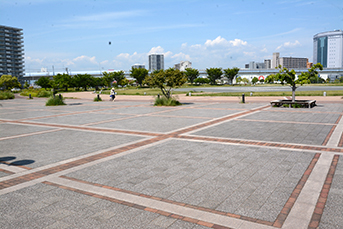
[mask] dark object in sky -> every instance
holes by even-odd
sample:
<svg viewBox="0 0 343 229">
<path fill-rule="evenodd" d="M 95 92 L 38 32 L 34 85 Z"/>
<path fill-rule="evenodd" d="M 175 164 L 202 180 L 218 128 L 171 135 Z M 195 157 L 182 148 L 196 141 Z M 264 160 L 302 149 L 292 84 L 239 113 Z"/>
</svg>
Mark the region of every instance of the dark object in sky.
<svg viewBox="0 0 343 229">
<path fill-rule="evenodd" d="M 109 45 L 111 45 L 111 41 L 109 41 Z"/>
</svg>

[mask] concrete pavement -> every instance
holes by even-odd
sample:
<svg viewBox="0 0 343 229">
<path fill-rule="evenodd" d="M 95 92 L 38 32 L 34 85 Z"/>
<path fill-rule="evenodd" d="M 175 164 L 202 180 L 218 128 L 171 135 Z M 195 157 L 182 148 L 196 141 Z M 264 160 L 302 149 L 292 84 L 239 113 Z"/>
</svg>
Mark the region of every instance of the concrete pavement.
<svg viewBox="0 0 343 229">
<path fill-rule="evenodd" d="M 270 97 L 248 97 L 246 105 L 239 103 L 239 98 L 217 97 L 194 97 L 178 96 L 185 105 L 177 107 L 156 107 L 152 105 L 153 97 L 143 96 L 118 96 L 116 101 L 93 102 L 94 94 L 86 92 L 67 96 L 79 99 L 66 99 L 68 106 L 44 107 L 45 99 L 20 99 L 1 101 L 0 114 L 0 228 L 219 228 L 336 228 L 343 225 L 342 201 L 343 197 L 343 153 L 342 122 L 343 106 L 342 99 L 334 97 L 318 97 L 318 106 L 310 109 L 271 108 L 268 103 Z"/>
</svg>

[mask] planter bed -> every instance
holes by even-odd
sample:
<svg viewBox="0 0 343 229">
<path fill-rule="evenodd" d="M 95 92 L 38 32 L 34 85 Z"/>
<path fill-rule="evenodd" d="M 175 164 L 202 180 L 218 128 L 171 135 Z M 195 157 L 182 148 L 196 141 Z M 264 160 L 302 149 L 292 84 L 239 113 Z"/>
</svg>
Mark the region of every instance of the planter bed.
<svg viewBox="0 0 343 229">
<path fill-rule="evenodd" d="M 283 106 L 281 107 L 298 108 L 313 108 L 315 105 L 316 107 L 316 100 L 295 100 L 295 102 L 292 102 L 292 100 L 274 100 L 270 102 L 272 107 L 278 107 Z"/>
</svg>

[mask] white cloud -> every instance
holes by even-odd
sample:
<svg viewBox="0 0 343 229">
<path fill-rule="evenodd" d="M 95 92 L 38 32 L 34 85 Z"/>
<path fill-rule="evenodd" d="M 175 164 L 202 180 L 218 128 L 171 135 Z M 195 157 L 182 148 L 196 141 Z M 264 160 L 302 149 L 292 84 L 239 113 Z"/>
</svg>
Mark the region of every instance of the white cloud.
<svg viewBox="0 0 343 229">
<path fill-rule="evenodd" d="M 212 40 L 208 40 L 205 42 L 205 46 L 221 46 L 219 45 L 227 46 L 229 43 L 226 39 L 221 37 L 222 36 L 218 36 L 216 39 Z"/>
<path fill-rule="evenodd" d="M 236 40 L 230 41 L 230 45 L 231 44 L 234 46 L 247 45 L 247 42 L 245 41 L 243 41 L 239 39 L 234 39 Z"/>
<path fill-rule="evenodd" d="M 95 64 L 99 64 L 98 63 L 96 60 L 95 56 L 91 57 L 90 57 L 83 55 L 78 57 L 77 57 L 72 60 L 75 62 L 87 62 Z"/>
<path fill-rule="evenodd" d="M 300 43 L 297 39 L 296 41 L 292 43 L 293 42 L 286 42 L 283 44 L 277 47 L 276 50 L 280 50 L 284 48 L 292 48 L 297 47 L 302 45 Z"/>
<path fill-rule="evenodd" d="M 155 47 L 151 48 L 152 49 L 148 52 L 149 56 L 151 54 L 163 54 L 164 53 L 164 49 L 160 46 Z"/>
<path fill-rule="evenodd" d="M 172 56 L 171 57 L 171 58 L 181 60 L 179 61 L 184 60 L 188 60 L 192 59 L 190 57 L 190 55 L 180 52 L 181 53 L 176 54 Z"/>
<path fill-rule="evenodd" d="M 168 51 L 164 53 L 164 58 L 167 58 L 172 57 L 173 53 L 170 51 Z"/>
<path fill-rule="evenodd" d="M 268 53 L 268 52 L 267 48 L 264 47 L 261 51 L 261 52 Z"/>
<path fill-rule="evenodd" d="M 132 17 L 143 15 L 145 12 L 141 10 L 134 10 L 130 11 L 114 12 L 108 12 L 96 14 L 89 15 L 83 16 L 79 16 L 75 17 L 74 21 L 86 21 L 84 22 L 93 21 L 107 21 L 117 19 Z"/>
<path fill-rule="evenodd" d="M 216 39 L 212 40 L 207 40 L 204 45 L 208 47 L 211 46 L 211 47 L 218 46 L 222 46 L 226 47 L 231 46 L 242 46 L 247 45 L 247 42 L 236 38 L 237 39 L 231 40 L 229 41 L 224 38 L 223 38 L 220 36 L 219 35 Z"/>
</svg>

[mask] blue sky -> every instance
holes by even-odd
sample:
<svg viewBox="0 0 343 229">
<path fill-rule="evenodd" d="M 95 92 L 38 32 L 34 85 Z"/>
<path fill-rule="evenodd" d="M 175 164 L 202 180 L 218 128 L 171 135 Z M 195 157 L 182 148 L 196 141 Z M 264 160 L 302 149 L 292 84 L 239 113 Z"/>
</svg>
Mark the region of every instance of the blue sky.
<svg viewBox="0 0 343 229">
<path fill-rule="evenodd" d="M 68 67 L 71 71 L 112 69 L 121 70 L 129 70 L 134 63 L 145 64 L 148 69 L 148 53 L 165 53 L 165 68 L 172 67 L 181 61 L 188 60 L 192 62 L 194 68 L 203 69 L 214 67 L 230 68 L 235 67 L 244 68 L 244 64 L 252 61 L 261 62 L 265 59 L 270 59 L 273 52 L 280 52 L 280 56 L 306 57 L 313 61 L 313 36 L 318 33 L 338 29 L 343 29 L 343 0 L 320 0 L 316 1 L 300 0 L 263 0 L 179 0 L 36 0 L 0 0 L 0 24 L 9 26 L 22 28 L 24 33 L 25 67 L 27 72 L 39 71 L 43 68 L 61 70 Z"/>
</svg>

